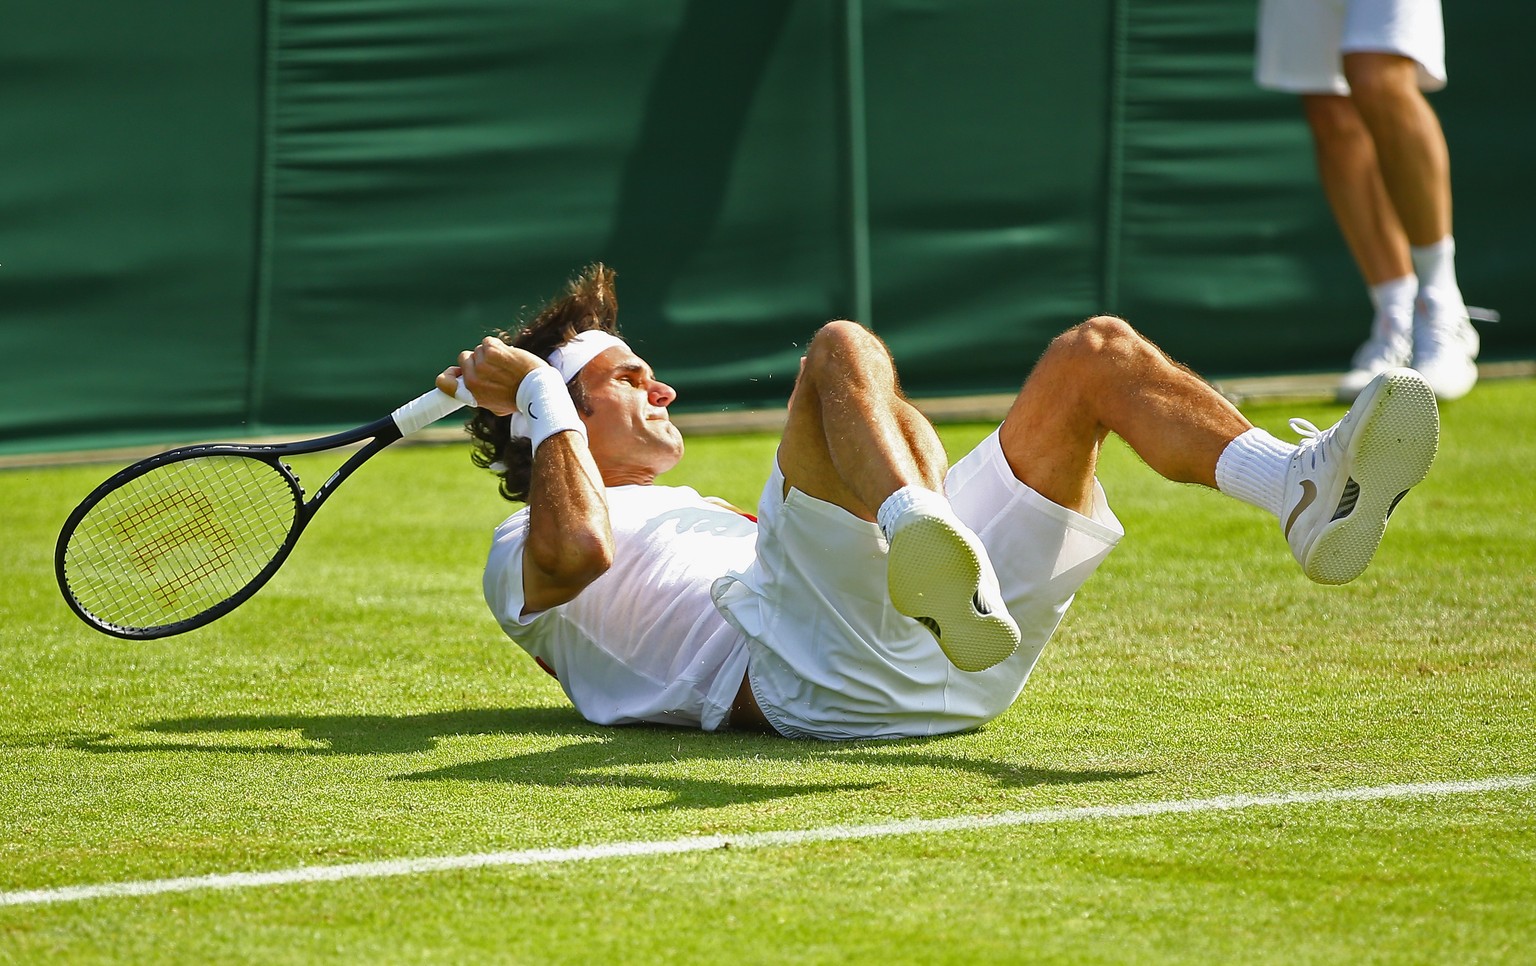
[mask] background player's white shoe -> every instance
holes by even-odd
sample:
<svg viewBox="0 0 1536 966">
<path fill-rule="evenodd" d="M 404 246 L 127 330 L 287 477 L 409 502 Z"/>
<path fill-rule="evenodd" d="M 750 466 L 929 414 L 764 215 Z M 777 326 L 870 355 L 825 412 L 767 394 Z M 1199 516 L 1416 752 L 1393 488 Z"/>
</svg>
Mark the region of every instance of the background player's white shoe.
<svg viewBox="0 0 1536 966">
<path fill-rule="evenodd" d="M 1281 523 L 1293 553 L 1308 578 L 1324 584 L 1344 584 L 1362 573 L 1373 557 L 1391 513 L 1408 489 L 1425 478 L 1438 449 L 1439 420 L 1434 391 L 1419 372 L 1399 367 L 1384 372 L 1362 390 L 1351 410 L 1333 427 L 1322 432 L 1305 420 L 1291 420 L 1292 428 L 1305 437 L 1288 466 Z"/>
<path fill-rule="evenodd" d="M 1412 364 L 1424 377 L 1438 398 L 1448 400 L 1460 398 L 1470 392 L 1479 377 L 1475 361 L 1480 349 L 1480 336 L 1471 324 L 1467 308 L 1457 299 L 1453 304 L 1445 304 L 1422 296 L 1416 301 L 1413 330 Z"/>
<path fill-rule="evenodd" d="M 1378 330 L 1356 350 L 1351 363 L 1352 369 L 1341 378 L 1337 394 L 1341 401 L 1353 401 L 1373 379 L 1388 369 L 1409 366 L 1412 354 L 1412 338 L 1406 327 L 1400 329 L 1378 325 Z"/>
<path fill-rule="evenodd" d="M 917 511 L 898 520 L 889 539 L 888 587 L 895 610 L 920 622 L 931 632 L 948 659 L 962 671 L 982 671 L 999 663 L 1014 653 L 1020 642 L 1020 631 L 1005 607 L 995 572 L 978 537 L 955 518 Z"/>
</svg>

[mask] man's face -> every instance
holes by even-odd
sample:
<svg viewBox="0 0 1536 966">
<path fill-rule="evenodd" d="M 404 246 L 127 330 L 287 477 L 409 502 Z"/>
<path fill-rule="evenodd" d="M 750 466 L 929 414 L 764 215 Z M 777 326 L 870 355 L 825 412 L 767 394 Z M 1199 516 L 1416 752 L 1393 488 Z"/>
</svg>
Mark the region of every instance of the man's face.
<svg viewBox="0 0 1536 966">
<path fill-rule="evenodd" d="M 590 413 L 581 415 L 588 431 L 588 446 L 607 485 L 652 482 L 656 476 L 674 467 L 682 457 L 684 446 L 680 432 L 670 420 L 666 408 L 677 396 L 671 387 L 655 379 L 651 367 L 626 347 L 612 346 L 595 357 L 578 374 Z"/>
</svg>

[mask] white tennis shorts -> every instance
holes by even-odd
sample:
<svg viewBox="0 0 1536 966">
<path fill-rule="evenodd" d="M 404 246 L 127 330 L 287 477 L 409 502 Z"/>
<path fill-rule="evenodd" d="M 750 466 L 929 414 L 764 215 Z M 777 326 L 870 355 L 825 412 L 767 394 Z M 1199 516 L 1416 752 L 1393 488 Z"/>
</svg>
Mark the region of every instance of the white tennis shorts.
<svg viewBox="0 0 1536 966">
<path fill-rule="evenodd" d="M 886 580 L 887 544 L 877 525 L 794 489 L 784 496 L 784 478 L 776 464 L 759 503 L 758 559 L 746 572 L 717 579 L 712 594 L 721 613 L 748 637 L 750 678 L 756 699 L 768 721 L 784 736 L 832 739 L 914 737 L 976 728 L 1005 711 L 1020 693 L 1045 644 L 1058 625 L 1080 586 L 1114 547 L 1124 532 L 1096 482 L 1092 511 L 1087 517 L 1045 499 L 1013 477 L 995 432 L 949 471 L 945 489 L 958 516 L 979 535 L 995 568 L 1008 609 L 1021 628 L 1023 642 L 1014 655 L 985 672 L 964 672 L 951 665 L 928 630 L 891 607 Z"/>
<path fill-rule="evenodd" d="M 1440 0 L 1260 0 L 1257 31 L 1256 82 L 1264 88 L 1294 93 L 1349 94 L 1350 90 L 1342 71 L 1342 53 L 1377 52 L 1400 54 L 1418 62 L 1419 87 L 1425 91 L 1440 90 L 1446 83 L 1444 27 Z"/>
</svg>

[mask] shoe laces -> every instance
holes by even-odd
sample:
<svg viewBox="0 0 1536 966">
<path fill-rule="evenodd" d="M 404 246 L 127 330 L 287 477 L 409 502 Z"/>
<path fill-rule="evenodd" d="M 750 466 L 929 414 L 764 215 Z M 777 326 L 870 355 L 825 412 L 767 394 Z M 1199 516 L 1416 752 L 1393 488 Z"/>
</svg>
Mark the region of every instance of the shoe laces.
<svg viewBox="0 0 1536 966">
<path fill-rule="evenodd" d="M 1310 467 L 1315 469 L 1319 462 L 1326 463 L 1329 458 L 1330 444 L 1333 438 L 1333 429 L 1321 430 L 1308 420 L 1303 418 L 1291 418 L 1288 423 L 1292 431 L 1302 438 L 1296 459 L 1310 459 Z"/>
</svg>

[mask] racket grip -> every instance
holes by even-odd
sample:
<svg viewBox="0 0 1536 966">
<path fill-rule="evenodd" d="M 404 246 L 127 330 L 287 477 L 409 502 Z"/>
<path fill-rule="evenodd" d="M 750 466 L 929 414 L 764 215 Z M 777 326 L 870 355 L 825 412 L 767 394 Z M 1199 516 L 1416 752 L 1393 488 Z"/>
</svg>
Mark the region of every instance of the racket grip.
<svg viewBox="0 0 1536 966">
<path fill-rule="evenodd" d="M 450 396 L 436 388 L 396 409 L 391 415 L 402 436 L 409 436 L 436 421 L 464 407 L 477 405 L 474 395 L 469 391 L 460 376 L 455 395 Z"/>
</svg>

